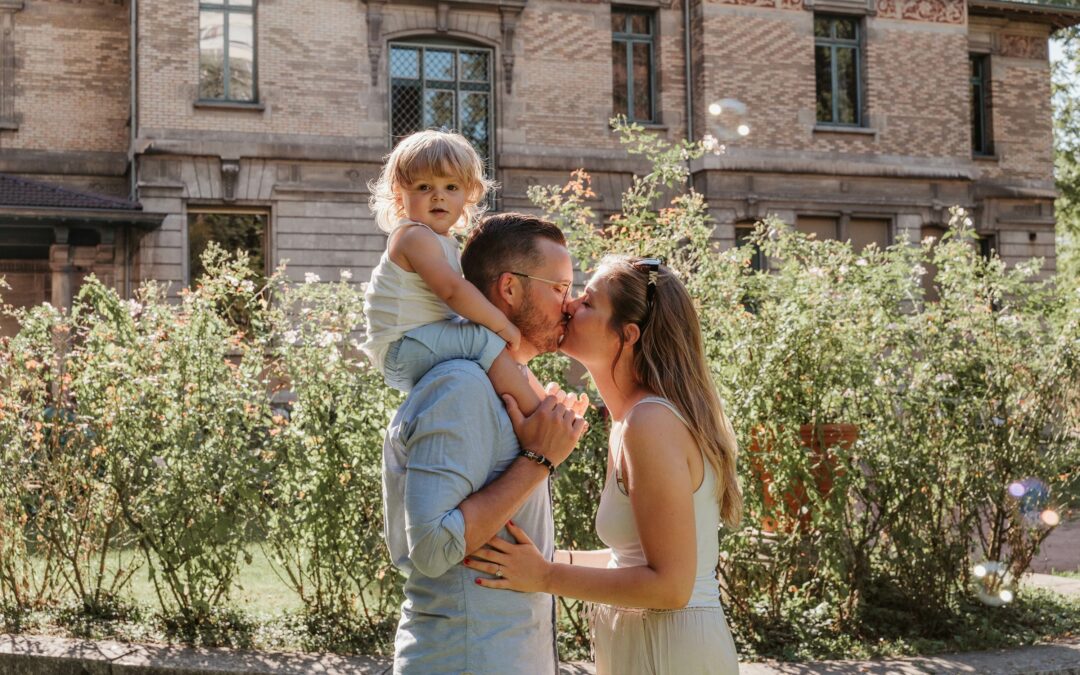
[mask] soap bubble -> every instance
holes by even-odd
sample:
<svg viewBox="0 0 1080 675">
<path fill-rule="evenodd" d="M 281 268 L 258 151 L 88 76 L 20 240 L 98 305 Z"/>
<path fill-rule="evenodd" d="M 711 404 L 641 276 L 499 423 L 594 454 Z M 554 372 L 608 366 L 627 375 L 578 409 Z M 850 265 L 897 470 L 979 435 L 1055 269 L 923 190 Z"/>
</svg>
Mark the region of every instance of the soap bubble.
<svg viewBox="0 0 1080 675">
<path fill-rule="evenodd" d="M 1041 516 L 1047 509 L 1050 496 L 1050 489 L 1044 481 L 1036 478 L 1027 478 L 1010 483 L 1007 488 L 1008 495 L 1017 501 L 1017 505 L 1020 515 L 1027 524 L 1033 526 L 1039 526 L 1043 524 L 1048 524 Z"/>
<path fill-rule="evenodd" d="M 1060 524 L 1060 516 L 1055 510 L 1047 509 L 1040 514 L 1040 519 L 1043 524 L 1049 527 L 1055 527 Z"/>
<path fill-rule="evenodd" d="M 746 104 L 735 98 L 724 98 L 709 104 L 707 108 L 708 113 L 707 122 L 707 134 L 715 138 L 720 142 L 735 140 L 749 135 L 751 131 Z"/>
<path fill-rule="evenodd" d="M 997 561 L 983 561 L 974 566 L 972 571 L 974 576 L 973 585 L 976 597 L 984 604 L 995 607 L 1007 604 L 1015 599 L 1015 583 L 1006 566 Z"/>
</svg>

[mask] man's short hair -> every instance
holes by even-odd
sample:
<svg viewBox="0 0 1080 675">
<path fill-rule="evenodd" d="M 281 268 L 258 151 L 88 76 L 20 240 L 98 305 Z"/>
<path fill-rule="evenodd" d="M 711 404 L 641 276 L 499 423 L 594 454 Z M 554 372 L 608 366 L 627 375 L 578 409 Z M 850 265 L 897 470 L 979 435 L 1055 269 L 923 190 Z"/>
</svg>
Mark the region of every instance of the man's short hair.
<svg viewBox="0 0 1080 675">
<path fill-rule="evenodd" d="M 487 295 L 503 272 L 532 273 L 539 257 L 538 240 L 547 239 L 566 247 L 566 240 L 561 230 L 552 222 L 527 214 L 509 212 L 490 216 L 482 220 L 468 235 L 461 258 L 464 277 Z"/>
</svg>

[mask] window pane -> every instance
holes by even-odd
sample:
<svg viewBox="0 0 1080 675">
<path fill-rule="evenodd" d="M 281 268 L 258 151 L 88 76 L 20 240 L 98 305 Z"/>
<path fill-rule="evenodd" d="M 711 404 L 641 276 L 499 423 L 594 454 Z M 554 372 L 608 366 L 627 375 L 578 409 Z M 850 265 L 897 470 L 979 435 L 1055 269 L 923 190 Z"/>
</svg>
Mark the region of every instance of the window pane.
<svg viewBox="0 0 1080 675">
<path fill-rule="evenodd" d="M 205 99 L 213 99 L 224 98 L 225 94 L 224 73 L 224 16 L 223 12 L 200 11 L 200 74 L 199 97 Z"/>
<path fill-rule="evenodd" d="M 614 115 L 629 115 L 628 100 L 627 43 L 623 42 L 613 42 L 613 59 L 612 63 L 613 73 Z"/>
<path fill-rule="evenodd" d="M 266 277 L 265 251 L 264 247 L 266 216 L 262 214 L 213 214 L 199 213 L 190 215 L 188 228 L 190 281 L 193 286 L 205 272 L 200 258 L 212 240 L 231 254 L 235 253 L 238 249 L 248 252 L 250 268 L 261 278 Z"/>
<path fill-rule="evenodd" d="M 244 7 L 253 7 L 253 0 L 227 0 L 227 4 L 231 6 Z"/>
<path fill-rule="evenodd" d="M 419 50 L 415 49 L 398 47 L 392 47 L 390 54 L 390 73 L 392 78 L 402 78 L 419 79 Z"/>
<path fill-rule="evenodd" d="M 971 127 L 973 151 L 981 154 L 984 150 L 983 125 L 983 107 L 981 97 L 981 86 L 977 85 L 972 85 L 971 90 Z"/>
<path fill-rule="evenodd" d="M 848 223 L 848 235 L 854 251 L 862 251 L 871 243 L 875 244 L 881 250 L 885 249 L 889 244 L 891 224 L 889 220 L 881 219 L 852 219 Z"/>
<path fill-rule="evenodd" d="M 836 218 L 810 216 L 798 216 L 796 219 L 796 229 L 800 232 L 808 234 L 815 234 L 817 240 L 833 239 L 837 239 L 838 223 Z"/>
<path fill-rule="evenodd" d="M 843 39 L 857 39 L 857 25 L 855 20 L 851 19 L 831 19 L 835 29 L 835 37 Z"/>
<path fill-rule="evenodd" d="M 246 13 L 229 13 L 229 45 L 228 52 L 230 81 L 228 95 L 231 100 L 249 101 L 254 100 L 254 64 L 253 15 Z"/>
<path fill-rule="evenodd" d="M 454 80 L 454 67 L 455 55 L 453 51 L 433 50 L 426 50 L 424 53 L 424 75 L 425 79 L 448 81 Z"/>
<path fill-rule="evenodd" d="M 395 81 L 392 86 L 391 95 L 392 99 L 391 104 L 392 110 L 391 114 L 392 122 L 391 133 L 395 141 L 422 128 L 421 86 L 417 83 L 403 84 Z"/>
<path fill-rule="evenodd" d="M 475 52 L 461 51 L 460 58 L 461 79 L 471 81 L 480 81 L 484 82 L 488 81 L 488 55 L 484 52 Z"/>
<path fill-rule="evenodd" d="M 652 120 L 651 82 L 651 44 L 645 43 L 633 43 L 634 91 L 634 120 Z"/>
<path fill-rule="evenodd" d="M 611 13 L 611 27 L 613 33 L 622 33 L 626 31 L 627 23 L 627 13 L 613 10 Z"/>
<path fill-rule="evenodd" d="M 814 22 L 814 33 L 815 37 L 830 37 L 830 20 L 826 18 L 815 17 Z"/>
<path fill-rule="evenodd" d="M 479 93 L 462 93 L 460 101 L 460 109 L 459 113 L 460 121 L 459 131 L 471 141 L 483 158 L 488 158 L 488 95 Z"/>
<path fill-rule="evenodd" d="M 837 80 L 838 90 L 835 94 L 838 98 L 838 117 L 837 122 L 847 124 L 858 124 L 858 79 L 856 63 L 856 51 L 852 48 L 836 48 L 836 55 Z"/>
<path fill-rule="evenodd" d="M 454 129 L 454 101 L 455 95 L 453 91 L 437 90 L 426 90 L 424 97 L 424 128 L 439 128 Z"/>
<path fill-rule="evenodd" d="M 815 66 L 817 101 L 817 120 L 823 122 L 833 122 L 832 107 L 832 98 L 831 60 L 832 48 L 825 46 L 817 46 L 815 50 Z"/>
<path fill-rule="evenodd" d="M 640 14 L 631 15 L 631 33 L 642 35 L 647 35 L 651 34 L 650 25 L 650 18 L 648 15 Z"/>
</svg>

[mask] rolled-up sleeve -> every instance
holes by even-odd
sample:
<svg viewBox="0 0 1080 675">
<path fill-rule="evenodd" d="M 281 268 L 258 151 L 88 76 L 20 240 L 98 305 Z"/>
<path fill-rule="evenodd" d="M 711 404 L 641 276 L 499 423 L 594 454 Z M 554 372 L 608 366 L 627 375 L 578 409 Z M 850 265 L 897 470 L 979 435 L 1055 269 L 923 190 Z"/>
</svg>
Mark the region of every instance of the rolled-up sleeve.
<svg viewBox="0 0 1080 675">
<path fill-rule="evenodd" d="M 492 471 L 494 460 L 492 447 L 497 439 L 498 426 L 492 407 L 482 400 L 493 395 L 490 384 L 479 368 L 471 364 L 467 367 L 440 370 L 423 379 L 411 394 L 414 414 L 408 424 L 409 431 L 404 439 L 406 452 L 404 490 L 405 530 L 409 558 L 415 570 L 429 577 L 439 577 L 465 557 L 465 521 L 459 505 L 466 497 L 483 487 Z"/>
</svg>

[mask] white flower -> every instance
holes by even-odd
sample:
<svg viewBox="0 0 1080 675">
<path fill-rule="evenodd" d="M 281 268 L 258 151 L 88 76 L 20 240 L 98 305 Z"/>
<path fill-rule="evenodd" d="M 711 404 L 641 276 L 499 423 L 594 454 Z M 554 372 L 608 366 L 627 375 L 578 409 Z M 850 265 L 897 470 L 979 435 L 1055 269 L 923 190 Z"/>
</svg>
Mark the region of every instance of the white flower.
<svg viewBox="0 0 1080 675">
<path fill-rule="evenodd" d="M 705 151 L 717 155 L 723 154 L 726 150 L 725 146 L 719 142 L 719 139 L 712 135 L 707 133 L 702 137 L 702 146 Z"/>
<path fill-rule="evenodd" d="M 332 331 L 328 331 L 321 334 L 318 341 L 319 346 L 324 347 L 328 347 L 340 341 L 344 337 L 340 334 Z"/>
<path fill-rule="evenodd" d="M 299 340 L 299 335 L 298 331 L 294 330 L 290 330 L 283 333 L 283 338 L 287 343 L 292 344 L 296 344 Z"/>
<path fill-rule="evenodd" d="M 304 280 L 305 284 L 309 284 L 316 283 L 320 282 L 320 278 L 318 274 L 310 272 L 306 272 L 304 276 Z"/>
<path fill-rule="evenodd" d="M 351 280 L 353 275 L 351 271 L 347 269 L 340 269 L 340 279 L 343 281 L 347 281 Z"/>
<path fill-rule="evenodd" d="M 950 384 L 955 383 L 955 377 L 950 374 L 939 374 L 935 376 L 934 381 L 937 383 L 946 383 Z"/>
<path fill-rule="evenodd" d="M 916 265 L 912 268 L 912 272 L 914 276 L 918 276 L 920 277 L 926 274 L 927 272 L 926 268 L 921 265 Z"/>
<path fill-rule="evenodd" d="M 246 293 L 250 293 L 254 292 L 255 286 L 253 280 L 244 280 L 240 285 L 241 290 Z"/>
<path fill-rule="evenodd" d="M 820 277 L 824 277 L 824 271 L 821 267 L 809 267 L 807 271 L 811 276 Z"/>
<path fill-rule="evenodd" d="M 972 218 L 964 218 L 963 224 L 967 227 L 971 227 L 973 224 Z"/>
<path fill-rule="evenodd" d="M 143 309 L 143 305 L 134 299 L 127 300 L 128 311 L 131 317 L 137 317 L 141 313 Z"/>
<path fill-rule="evenodd" d="M 238 277 L 231 275 L 227 275 L 223 277 L 229 284 L 235 287 L 240 286 L 240 280 Z"/>
<path fill-rule="evenodd" d="M 155 464 L 158 468 L 163 470 L 167 468 L 167 465 L 163 457 L 159 456 L 153 456 L 153 460 Z"/>
<path fill-rule="evenodd" d="M 996 417 L 992 417 L 992 423 L 996 426 L 1002 426 L 1005 424 L 1005 420 L 1002 418 L 998 417 L 994 416 Z"/>
<path fill-rule="evenodd" d="M 933 236 L 928 236 L 922 239 L 922 245 L 927 246 L 933 245 L 937 238 Z"/>
<path fill-rule="evenodd" d="M 840 275 L 844 275 L 848 273 L 849 269 L 847 265 L 841 265 L 838 269 L 838 271 Z"/>
<path fill-rule="evenodd" d="M 860 258 L 855 261 L 855 265 L 862 267 L 868 265 L 868 261 L 864 258 Z"/>
</svg>

